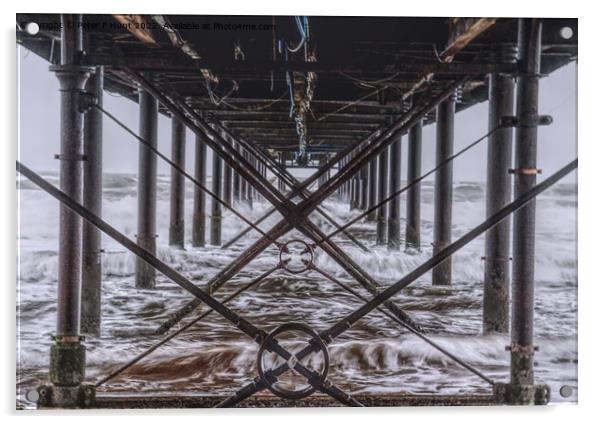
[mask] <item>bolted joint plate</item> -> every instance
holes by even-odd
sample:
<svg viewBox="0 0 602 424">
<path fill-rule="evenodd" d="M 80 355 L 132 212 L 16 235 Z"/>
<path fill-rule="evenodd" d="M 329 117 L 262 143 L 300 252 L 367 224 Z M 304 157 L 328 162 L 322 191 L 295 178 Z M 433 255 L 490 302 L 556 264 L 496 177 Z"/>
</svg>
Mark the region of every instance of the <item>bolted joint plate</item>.
<svg viewBox="0 0 602 424">
<path fill-rule="evenodd" d="M 86 357 L 85 346 L 78 341 L 58 341 L 51 347 L 50 358 L 50 368 L 49 373 L 51 382 L 58 386 L 77 386 L 85 379 L 85 367 Z"/>
</svg>

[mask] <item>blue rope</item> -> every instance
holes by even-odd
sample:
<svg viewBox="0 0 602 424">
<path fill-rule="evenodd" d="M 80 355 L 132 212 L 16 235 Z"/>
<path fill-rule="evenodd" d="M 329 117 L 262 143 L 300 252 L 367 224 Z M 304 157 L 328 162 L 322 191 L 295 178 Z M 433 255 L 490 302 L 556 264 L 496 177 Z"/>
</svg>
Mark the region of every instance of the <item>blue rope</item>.
<svg viewBox="0 0 602 424">
<path fill-rule="evenodd" d="M 301 36 L 301 39 L 299 43 L 296 47 L 291 49 L 291 48 L 287 46 L 287 48 L 290 52 L 294 53 L 298 51 L 305 45 L 307 38 L 307 36 L 302 24 L 301 19 L 299 16 L 294 16 L 297 27 L 298 30 Z"/>
</svg>

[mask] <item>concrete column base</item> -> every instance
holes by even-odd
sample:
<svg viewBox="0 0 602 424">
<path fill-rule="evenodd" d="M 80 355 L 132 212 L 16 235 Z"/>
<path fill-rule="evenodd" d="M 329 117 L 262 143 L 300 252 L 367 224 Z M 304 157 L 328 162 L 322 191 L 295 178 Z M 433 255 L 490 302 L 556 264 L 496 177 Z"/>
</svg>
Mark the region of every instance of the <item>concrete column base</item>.
<svg viewBox="0 0 602 424">
<path fill-rule="evenodd" d="M 83 408 L 93 406 L 95 401 L 96 392 L 95 385 L 84 384 L 74 386 L 42 385 L 37 388 L 39 396 L 37 404 L 38 408 L 42 409 L 49 408 Z"/>
<path fill-rule="evenodd" d="M 512 405 L 545 405 L 549 403 L 551 391 L 549 385 L 515 385 L 507 383 L 496 383 L 493 388 L 494 396 L 496 403 Z"/>
</svg>

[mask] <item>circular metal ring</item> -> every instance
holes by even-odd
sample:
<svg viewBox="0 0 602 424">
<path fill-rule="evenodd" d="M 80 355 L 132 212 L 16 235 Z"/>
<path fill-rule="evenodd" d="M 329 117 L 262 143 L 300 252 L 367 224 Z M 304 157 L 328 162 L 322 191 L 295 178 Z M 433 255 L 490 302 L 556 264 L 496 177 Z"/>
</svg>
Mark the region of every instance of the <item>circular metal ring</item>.
<svg viewBox="0 0 602 424">
<path fill-rule="evenodd" d="M 308 270 L 312 267 L 314 256 L 313 248 L 305 241 L 298 239 L 294 239 L 288 241 L 280 247 L 279 258 L 280 266 L 291 274 L 300 274 Z M 306 254 L 310 257 L 300 259 L 301 263 L 297 266 L 291 265 L 291 258 L 287 259 L 284 256 L 291 253 L 291 248 L 296 246 L 299 248 L 300 252 L 297 254 L 300 256 Z"/>
<path fill-rule="evenodd" d="M 278 327 L 267 335 L 260 346 L 257 358 L 257 363 L 258 373 L 262 381 L 272 393 L 281 398 L 292 400 L 297 400 L 308 396 L 315 392 L 325 381 L 328 373 L 329 365 L 329 359 L 327 346 L 316 332 L 310 327 L 304 324 L 298 323 L 287 323 Z M 276 341 L 276 336 L 289 331 L 298 331 L 312 337 L 308 342 L 318 347 L 324 358 L 323 370 L 319 374 L 315 372 L 317 378 L 308 379 L 309 386 L 299 390 L 290 390 L 279 388 L 274 384 L 279 380 L 271 374 L 271 370 L 264 370 L 262 359 L 266 350 L 269 350 L 269 343 Z M 292 352 L 290 357 L 287 362 L 288 369 L 293 369 L 297 363 L 297 357 Z"/>
</svg>

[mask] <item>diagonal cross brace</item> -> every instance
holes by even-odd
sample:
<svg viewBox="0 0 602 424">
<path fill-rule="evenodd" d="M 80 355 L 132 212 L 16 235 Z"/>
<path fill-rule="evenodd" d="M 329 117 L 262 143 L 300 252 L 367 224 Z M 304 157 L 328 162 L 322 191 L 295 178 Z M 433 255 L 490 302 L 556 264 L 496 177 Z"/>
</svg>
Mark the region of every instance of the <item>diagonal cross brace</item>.
<svg viewBox="0 0 602 424">
<path fill-rule="evenodd" d="M 416 268 L 401 279 L 376 295 L 362 306 L 340 320 L 328 329 L 321 332 L 320 336 L 326 344 L 330 344 L 337 337 L 353 326 L 356 322 L 377 308 L 404 288 L 413 283 L 418 278 L 459 250 L 476 238 L 500 222 L 519 209 L 535 199 L 541 193 L 549 188 L 578 167 L 578 160 L 575 159 L 542 182 L 538 184 L 492 215 L 480 224 Z M 236 403 L 240 402 L 254 394 L 259 390 L 253 382 L 244 387 L 230 398 L 236 398 Z M 315 351 L 315 346 L 309 344 L 295 354 L 299 361 Z M 278 376 L 285 371 L 281 368 L 273 371 L 274 378 Z M 228 398 L 225 402 L 232 401 Z"/>
<path fill-rule="evenodd" d="M 257 343 L 262 344 L 267 337 L 267 333 L 233 311 L 210 294 L 201 289 L 174 269 L 140 246 L 68 195 L 48 182 L 24 165 L 17 161 L 16 166 L 17 171 L 25 176 L 31 181 L 81 217 L 86 220 L 153 267 L 182 288 L 190 293 L 218 313 L 246 335 Z M 291 358 L 291 354 L 276 341 L 268 338 L 269 348 L 287 361 Z M 309 379 L 314 374 L 298 361 L 293 368 Z M 335 396 L 343 392 L 332 385 L 331 387 Z"/>
<path fill-rule="evenodd" d="M 271 196 L 264 196 L 285 218 L 285 222 L 281 221 L 276 225 L 283 230 L 278 236 L 283 235 L 293 227 L 298 227 L 305 222 L 306 218 L 328 195 L 327 190 L 333 191 L 350 178 L 364 165 L 363 161 L 367 163 L 377 155 L 393 141 L 393 137 L 407 130 L 425 114 L 429 112 L 453 93 L 457 87 L 466 81 L 468 76 L 453 83 L 439 95 L 422 107 L 416 105 L 394 123 L 390 129 L 383 134 L 378 132 L 373 135 L 378 139 L 368 144 L 365 149 L 360 149 L 360 153 L 351 160 L 319 189 L 299 205 L 294 205 L 287 196 L 280 204 Z M 209 138 L 203 131 L 212 130 L 211 136 L 217 141 L 210 139 L 211 143 L 216 145 L 216 154 L 224 154 L 223 159 L 237 169 L 243 169 L 241 175 L 245 176 L 246 172 L 244 165 L 259 176 L 260 181 L 249 180 L 262 194 L 265 190 L 276 193 L 279 197 L 283 197 L 281 193 L 257 172 L 253 166 L 241 156 L 239 152 L 223 140 L 218 133 L 214 131 L 205 124 L 199 129 L 196 124 L 202 121 L 190 107 L 180 102 L 180 106 L 187 110 L 188 115 L 180 111 L 174 100 L 165 96 L 152 85 L 138 74 L 130 72 L 143 86 L 186 125 L 197 134 L 203 137 Z M 267 247 L 264 235 L 223 271 L 211 280 L 210 287 L 221 286 Z M 345 155 L 349 151 L 357 149 L 373 138 L 370 136 L 336 155 L 322 168 L 298 186 L 304 190 L 322 173 L 339 160 L 339 156 Z M 194 299 L 181 309 L 175 312 L 173 316 L 160 327 L 159 331 L 166 331 L 199 305 L 198 300 Z M 218 148 L 220 139 L 225 148 L 233 150 L 244 162 L 238 163 Z M 335 184 L 329 184 L 332 180 L 336 180 Z M 283 229 L 287 224 L 289 229 Z M 191 115 L 194 119 L 187 117 Z"/>
</svg>

